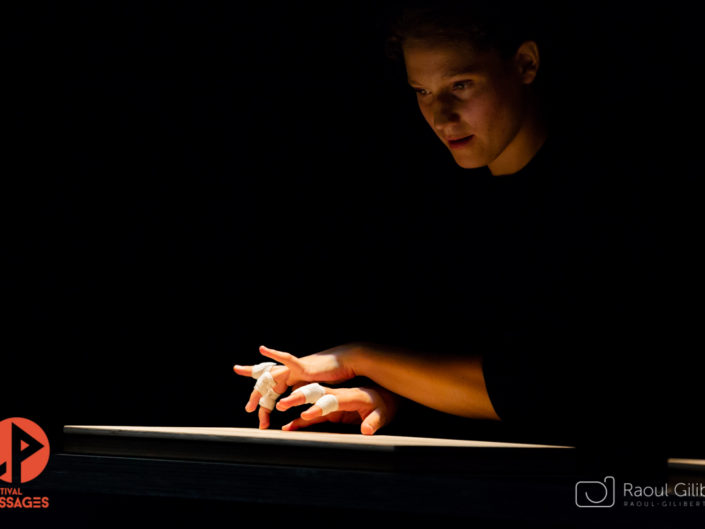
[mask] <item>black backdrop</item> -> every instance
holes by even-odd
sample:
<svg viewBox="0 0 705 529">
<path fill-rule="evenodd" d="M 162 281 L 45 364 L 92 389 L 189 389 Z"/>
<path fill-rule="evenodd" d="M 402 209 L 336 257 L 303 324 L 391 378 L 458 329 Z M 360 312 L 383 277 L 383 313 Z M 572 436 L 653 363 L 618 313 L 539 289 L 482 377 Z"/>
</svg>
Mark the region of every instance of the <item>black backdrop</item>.
<svg viewBox="0 0 705 529">
<path fill-rule="evenodd" d="M 470 173 L 458 168 L 422 119 L 401 71 L 383 56 L 385 8 L 379 2 L 335 2 L 328 5 L 245 3 L 170 2 L 165 4 L 82 2 L 5 7 L 6 72 L 7 163 L 2 182 L 5 336 L 3 348 L 6 388 L 3 415 L 28 417 L 53 426 L 71 422 L 256 426 L 256 418 L 242 411 L 252 383 L 232 374 L 232 365 L 258 362 L 260 343 L 302 355 L 353 339 L 376 339 L 394 342 L 433 342 L 434 324 L 450 315 L 441 294 L 454 284 L 440 253 L 458 187 Z M 691 234 L 695 217 L 696 154 L 702 139 L 702 112 L 697 95 L 697 65 L 701 62 L 697 22 L 685 8 L 672 3 L 623 5 L 594 2 L 559 7 L 546 4 L 543 18 L 550 33 L 544 64 L 550 75 L 554 114 L 584 139 L 637 190 L 661 265 L 678 264 L 674 288 L 683 290 L 682 301 L 689 309 L 696 291 Z"/>
</svg>

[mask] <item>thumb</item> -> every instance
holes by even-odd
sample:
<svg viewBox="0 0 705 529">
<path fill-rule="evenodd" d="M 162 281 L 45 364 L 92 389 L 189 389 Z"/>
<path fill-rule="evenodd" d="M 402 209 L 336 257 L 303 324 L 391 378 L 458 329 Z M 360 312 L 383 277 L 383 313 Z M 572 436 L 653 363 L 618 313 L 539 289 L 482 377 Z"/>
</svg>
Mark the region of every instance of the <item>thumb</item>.
<svg viewBox="0 0 705 529">
<path fill-rule="evenodd" d="M 380 428 L 384 425 L 384 421 L 380 409 L 376 408 L 364 419 L 361 425 L 361 433 L 365 435 L 372 435 Z"/>
</svg>

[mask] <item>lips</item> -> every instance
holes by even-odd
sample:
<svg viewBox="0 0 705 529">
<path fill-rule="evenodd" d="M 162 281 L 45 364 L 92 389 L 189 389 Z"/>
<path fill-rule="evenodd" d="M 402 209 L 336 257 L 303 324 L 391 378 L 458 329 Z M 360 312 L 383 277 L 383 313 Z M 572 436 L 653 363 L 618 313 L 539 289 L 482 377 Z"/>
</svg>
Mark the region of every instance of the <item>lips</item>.
<svg viewBox="0 0 705 529">
<path fill-rule="evenodd" d="M 459 147 L 466 144 L 470 141 L 473 136 L 474 135 L 470 135 L 466 136 L 453 138 L 448 138 L 447 140 L 451 148 L 452 147 Z"/>
</svg>

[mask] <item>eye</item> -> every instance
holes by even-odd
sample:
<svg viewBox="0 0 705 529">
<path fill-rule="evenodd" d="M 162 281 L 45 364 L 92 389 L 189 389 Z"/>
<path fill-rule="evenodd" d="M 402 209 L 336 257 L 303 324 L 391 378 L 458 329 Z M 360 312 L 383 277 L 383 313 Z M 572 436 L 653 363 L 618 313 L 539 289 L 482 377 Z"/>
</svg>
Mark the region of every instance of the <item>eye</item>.
<svg viewBox="0 0 705 529">
<path fill-rule="evenodd" d="M 465 81 L 460 81 L 453 84 L 453 89 L 456 90 L 461 90 L 466 89 L 470 87 L 472 83 L 470 80 L 463 80 Z"/>
<path fill-rule="evenodd" d="M 420 88 L 414 88 L 414 91 L 418 94 L 416 95 L 423 96 L 428 95 L 429 93 L 426 89 Z"/>
</svg>

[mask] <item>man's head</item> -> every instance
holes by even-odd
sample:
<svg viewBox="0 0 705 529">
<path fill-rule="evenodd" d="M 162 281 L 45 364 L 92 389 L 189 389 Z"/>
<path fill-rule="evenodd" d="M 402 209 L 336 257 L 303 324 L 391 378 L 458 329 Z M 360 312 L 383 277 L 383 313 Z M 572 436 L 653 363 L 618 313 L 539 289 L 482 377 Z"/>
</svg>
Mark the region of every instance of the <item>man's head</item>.
<svg viewBox="0 0 705 529">
<path fill-rule="evenodd" d="M 516 19 L 517 13 L 503 14 L 484 4 L 467 0 L 463 2 L 435 2 L 434 7 L 406 9 L 398 19 L 388 42 L 390 55 L 403 59 L 409 84 L 416 91 L 419 107 L 424 117 L 461 167 L 474 168 L 487 165 L 494 174 L 511 174 L 527 164 L 546 138 L 539 114 L 535 87 L 540 61 L 538 44 Z"/>
</svg>

